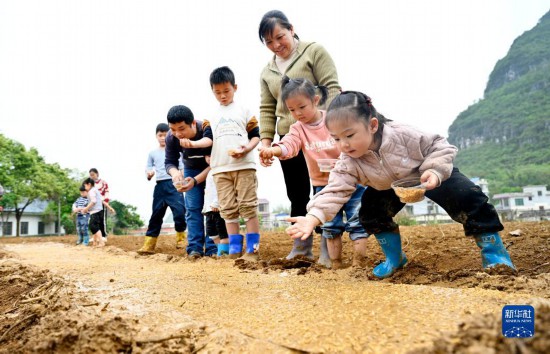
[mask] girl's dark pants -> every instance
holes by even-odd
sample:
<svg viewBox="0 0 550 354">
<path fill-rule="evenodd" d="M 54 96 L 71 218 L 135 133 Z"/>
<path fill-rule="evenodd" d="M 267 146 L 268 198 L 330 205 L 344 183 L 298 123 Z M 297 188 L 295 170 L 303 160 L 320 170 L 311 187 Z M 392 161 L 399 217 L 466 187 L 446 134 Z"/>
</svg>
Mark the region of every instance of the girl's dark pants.
<svg viewBox="0 0 550 354">
<path fill-rule="evenodd" d="M 482 192 L 480 187 L 476 185 L 460 172 L 457 168 L 453 168 L 451 176 L 438 187 L 425 193 L 424 195 L 443 208 L 453 220 L 463 225 L 465 235 L 470 236 L 485 233 L 498 232 L 504 230 L 494 206 L 488 203 L 488 197 Z M 401 202 L 392 189 L 380 191 L 370 187 L 365 190 L 362 199 L 362 203 L 360 211 L 360 221 L 368 234 L 375 234 L 390 231 L 394 231 L 399 227 L 392 219 L 405 205 Z"/>
<path fill-rule="evenodd" d="M 307 214 L 306 206 L 310 199 L 310 194 L 311 188 L 308 170 L 302 151 L 295 157 L 287 160 L 280 160 L 281 165 L 286 187 L 287 195 L 291 203 L 291 207 L 290 216 L 303 216 Z"/>
</svg>

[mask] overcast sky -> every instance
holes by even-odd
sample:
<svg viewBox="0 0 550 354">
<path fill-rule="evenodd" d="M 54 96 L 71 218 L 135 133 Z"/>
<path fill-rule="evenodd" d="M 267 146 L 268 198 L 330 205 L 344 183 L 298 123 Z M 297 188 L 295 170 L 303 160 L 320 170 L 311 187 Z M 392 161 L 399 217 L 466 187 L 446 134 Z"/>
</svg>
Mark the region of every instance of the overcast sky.
<svg viewBox="0 0 550 354">
<path fill-rule="evenodd" d="M 156 146 L 155 125 L 165 121 L 170 106 L 181 104 L 189 106 L 197 118 L 206 117 L 218 105 L 210 90 L 209 75 L 215 67 L 227 65 L 235 71 L 238 87 L 236 98 L 257 113 L 259 105 L 259 73 L 272 54 L 259 40 L 257 30 L 262 15 L 273 8 L 285 12 L 302 40 L 319 42 L 330 52 L 336 64 L 342 88 L 363 91 L 372 97 L 374 105 L 389 118 L 447 136 L 447 129 L 459 113 L 482 97 L 489 74 L 498 60 L 505 56 L 514 39 L 534 26 L 550 8 L 550 0 L 367 0 L 329 2 L 285 0 L 197 1 L 29 1 L 2 1 L 0 8 L 0 133 L 29 147 L 36 147 L 49 163 L 58 162 L 62 167 L 84 171 L 94 166 L 111 186 L 111 198 L 136 206 L 144 221 L 148 221 L 154 183 L 146 181 L 144 170 L 148 152 Z M 259 197 L 269 199 L 272 206 L 288 203 L 279 165 L 268 168 L 258 167 Z"/>
</svg>

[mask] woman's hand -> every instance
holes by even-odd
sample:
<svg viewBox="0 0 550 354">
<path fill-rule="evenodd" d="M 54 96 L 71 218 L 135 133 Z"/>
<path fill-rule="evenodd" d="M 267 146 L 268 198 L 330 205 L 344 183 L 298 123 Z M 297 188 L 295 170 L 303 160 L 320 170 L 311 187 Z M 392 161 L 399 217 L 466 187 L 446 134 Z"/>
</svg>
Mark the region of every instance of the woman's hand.
<svg viewBox="0 0 550 354">
<path fill-rule="evenodd" d="M 270 147 L 260 146 L 258 149 L 259 153 L 259 157 L 260 163 L 262 166 L 267 167 L 271 166 L 273 163 L 273 158 L 274 154 L 273 153 L 273 149 Z"/>
<path fill-rule="evenodd" d="M 261 145 L 264 147 L 271 147 L 273 141 L 272 140 L 272 139 L 265 138 L 261 140 Z"/>
<path fill-rule="evenodd" d="M 311 215 L 307 215 L 304 217 L 290 217 L 285 220 L 294 224 L 290 226 L 286 229 L 287 234 L 288 234 L 294 239 L 301 238 L 301 240 L 305 240 L 312 235 L 312 233 L 315 227 L 320 224 L 320 220 L 315 217 Z"/>
</svg>

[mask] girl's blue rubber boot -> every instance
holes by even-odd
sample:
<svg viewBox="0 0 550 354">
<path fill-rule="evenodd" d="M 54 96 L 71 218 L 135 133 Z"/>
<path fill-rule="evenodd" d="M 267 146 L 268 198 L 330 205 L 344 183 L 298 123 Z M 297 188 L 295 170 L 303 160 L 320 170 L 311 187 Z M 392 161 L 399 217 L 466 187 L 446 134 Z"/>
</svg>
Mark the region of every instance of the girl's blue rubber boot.
<svg viewBox="0 0 550 354">
<path fill-rule="evenodd" d="M 240 257 L 242 256 L 243 240 L 244 239 L 243 235 L 237 234 L 230 234 L 229 237 L 229 258 L 235 259 Z"/>
<path fill-rule="evenodd" d="M 477 246 L 481 249 L 482 265 L 484 269 L 494 268 L 498 265 L 504 265 L 516 271 L 516 269 L 511 260 L 508 252 L 504 246 L 498 232 L 492 233 L 483 233 L 483 234 L 474 236 Z"/>
<path fill-rule="evenodd" d="M 374 234 L 386 257 L 385 261 L 374 268 L 373 273 L 377 278 L 386 278 L 394 274 L 396 270 L 403 267 L 407 262 L 406 255 L 402 252 L 401 237 L 399 233 L 391 232 L 381 232 L 383 233 Z"/>
<path fill-rule="evenodd" d="M 314 257 L 312 252 L 313 240 L 313 234 L 305 240 L 298 239 L 294 239 L 292 251 L 287 255 L 286 259 L 289 260 L 294 258 L 298 256 L 303 256 L 312 260 Z"/>
</svg>

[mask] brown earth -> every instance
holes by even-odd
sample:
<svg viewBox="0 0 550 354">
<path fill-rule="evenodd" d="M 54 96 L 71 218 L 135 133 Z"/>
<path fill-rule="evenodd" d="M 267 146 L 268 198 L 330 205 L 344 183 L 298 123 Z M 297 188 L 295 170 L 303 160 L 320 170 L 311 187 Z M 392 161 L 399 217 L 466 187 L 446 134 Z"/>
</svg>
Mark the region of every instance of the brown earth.
<svg viewBox="0 0 550 354">
<path fill-rule="evenodd" d="M 472 239 L 464 237 L 459 224 L 401 227 L 404 247 L 410 263 L 391 278 L 380 281 L 371 276 L 372 269 L 383 257 L 373 237 L 369 241 L 367 268 L 351 268 L 351 243 L 344 238 L 344 257 L 347 268 L 335 271 L 323 268 L 306 260 L 284 261 L 293 241 L 283 232 L 262 233 L 261 262 L 253 263 L 237 260 L 205 258 L 192 262 L 183 257 L 183 251 L 175 249 L 175 236 L 160 236 L 156 256 L 139 256 L 134 252 L 142 245 L 143 237 L 111 236 L 106 248 L 75 246 L 75 236 L 0 238 L 0 353 L 85 353 L 96 352 L 157 353 L 283 352 L 446 353 L 550 353 L 550 222 L 507 223 L 501 235 L 519 272 L 515 274 L 500 270 L 487 273 L 481 271 L 479 252 Z M 501 310 L 506 304 L 531 304 L 536 308 L 535 337 L 510 339 L 501 336 Z"/>
</svg>

